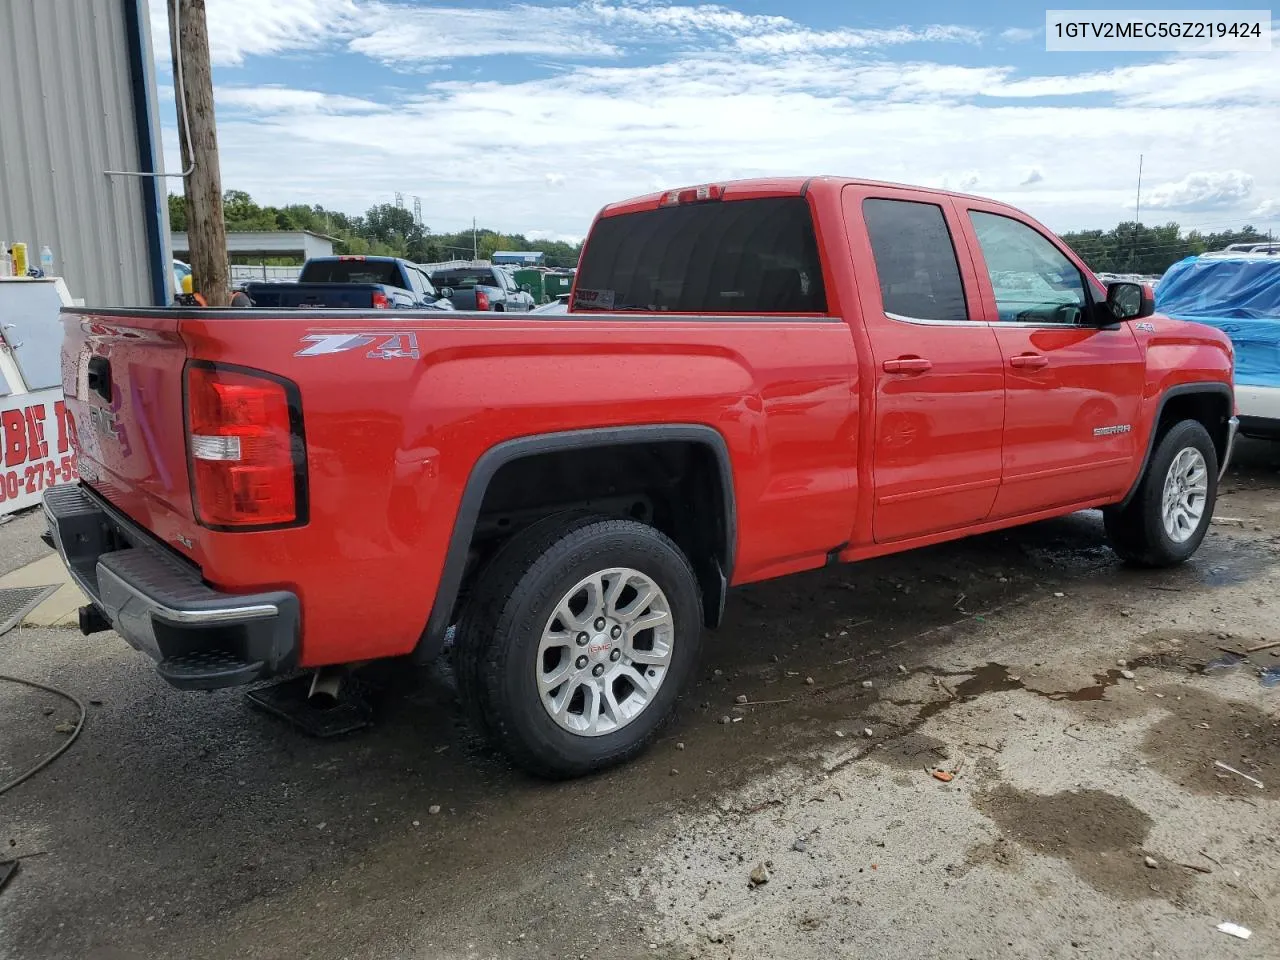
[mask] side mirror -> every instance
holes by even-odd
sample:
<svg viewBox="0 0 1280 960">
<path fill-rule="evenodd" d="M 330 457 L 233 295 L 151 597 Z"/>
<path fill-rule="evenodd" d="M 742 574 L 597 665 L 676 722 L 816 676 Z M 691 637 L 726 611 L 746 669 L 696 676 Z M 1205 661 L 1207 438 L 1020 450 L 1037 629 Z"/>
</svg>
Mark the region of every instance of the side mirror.
<svg viewBox="0 0 1280 960">
<path fill-rule="evenodd" d="M 522 284 L 519 289 L 523 292 L 526 293 L 531 293 L 531 286 L 528 284 Z"/>
<path fill-rule="evenodd" d="M 1107 288 L 1106 306 L 1109 314 L 1117 321 L 1124 321 L 1144 318 L 1153 315 L 1155 311 L 1154 292 L 1149 285 L 1131 282 L 1111 282 Z"/>
<path fill-rule="evenodd" d="M 437 296 L 443 299 L 448 299 L 452 297 L 454 291 L 451 287 L 445 286 L 436 288 Z"/>
</svg>

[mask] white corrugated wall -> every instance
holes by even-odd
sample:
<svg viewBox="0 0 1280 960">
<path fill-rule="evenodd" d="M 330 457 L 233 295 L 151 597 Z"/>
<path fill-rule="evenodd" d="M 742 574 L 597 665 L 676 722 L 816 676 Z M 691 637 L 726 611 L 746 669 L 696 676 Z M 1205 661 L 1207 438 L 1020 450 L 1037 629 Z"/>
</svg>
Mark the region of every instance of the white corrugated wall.
<svg viewBox="0 0 1280 960">
<path fill-rule="evenodd" d="M 38 265 L 41 246 L 48 244 L 55 254 L 54 272 L 65 277 L 72 293 L 94 306 L 156 305 L 157 275 L 164 268 L 166 239 L 157 246 L 156 235 L 167 239 L 166 181 L 105 175 L 107 170 L 132 171 L 159 169 L 158 130 L 155 117 L 154 77 L 145 5 L 135 0 L 0 0 L 0 241 L 26 241 L 32 262 Z"/>
</svg>

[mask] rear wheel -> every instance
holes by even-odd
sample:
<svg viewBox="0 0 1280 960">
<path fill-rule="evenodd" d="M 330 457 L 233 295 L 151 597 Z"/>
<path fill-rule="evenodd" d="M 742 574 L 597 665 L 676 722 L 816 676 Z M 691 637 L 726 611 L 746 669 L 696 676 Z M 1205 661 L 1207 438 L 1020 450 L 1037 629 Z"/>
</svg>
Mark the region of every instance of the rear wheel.
<svg viewBox="0 0 1280 960">
<path fill-rule="evenodd" d="M 1150 567 L 1166 567 L 1182 563 L 1195 553 L 1206 534 L 1216 502 L 1218 475 L 1218 461 L 1212 438 L 1200 421 L 1186 420 L 1172 426 L 1159 441 L 1135 497 L 1125 509 L 1110 508 L 1104 512 L 1106 530 L 1113 548 L 1129 564 Z"/>
<path fill-rule="evenodd" d="M 491 739 L 520 766 L 537 775 L 553 778 L 578 776 L 631 759 L 648 744 L 672 710 L 697 661 L 701 619 L 700 595 L 690 564 L 676 545 L 659 531 L 635 521 L 579 517 L 545 520 L 513 538 L 483 573 L 460 624 L 457 639 L 460 692 L 471 713 Z"/>
</svg>

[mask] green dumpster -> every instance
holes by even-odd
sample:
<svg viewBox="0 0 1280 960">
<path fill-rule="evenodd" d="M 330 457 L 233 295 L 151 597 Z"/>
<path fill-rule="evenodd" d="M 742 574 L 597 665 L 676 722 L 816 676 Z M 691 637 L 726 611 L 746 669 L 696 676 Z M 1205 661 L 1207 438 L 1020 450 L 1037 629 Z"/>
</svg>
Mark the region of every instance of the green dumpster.
<svg viewBox="0 0 1280 960">
<path fill-rule="evenodd" d="M 543 278 L 545 292 L 548 300 L 552 300 L 559 296 L 569 294 L 574 280 L 574 275 L 570 273 L 546 273 Z"/>
<path fill-rule="evenodd" d="M 522 288 L 526 287 L 533 296 L 536 304 L 544 304 L 547 300 L 544 288 L 542 271 L 535 269 L 522 269 L 514 271 L 514 278 L 517 285 Z"/>
</svg>

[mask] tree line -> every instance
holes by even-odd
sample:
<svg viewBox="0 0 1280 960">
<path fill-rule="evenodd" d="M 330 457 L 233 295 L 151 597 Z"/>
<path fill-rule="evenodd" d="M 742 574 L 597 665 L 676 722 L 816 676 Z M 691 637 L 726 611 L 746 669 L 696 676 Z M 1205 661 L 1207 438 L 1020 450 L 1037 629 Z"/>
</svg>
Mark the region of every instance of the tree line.
<svg viewBox="0 0 1280 960">
<path fill-rule="evenodd" d="M 438 234 L 415 222 L 410 211 L 389 203 L 375 204 L 362 215 L 353 216 L 316 205 L 261 206 L 245 191 L 229 190 L 224 194 L 224 211 L 228 231 L 306 230 L 334 237 L 337 254 L 395 256 L 425 263 L 471 258 L 474 252 L 482 259 L 491 259 L 495 250 L 542 250 L 547 266 L 576 267 L 582 244 L 529 239 L 520 234 L 504 234 L 485 227 L 472 231 Z M 1221 249 L 1232 243 L 1267 241 L 1268 237 L 1251 226 L 1214 233 L 1203 233 L 1194 229 L 1185 234 L 1175 221 L 1157 227 L 1129 221 L 1108 230 L 1088 230 L 1065 233 L 1060 236 L 1095 272 L 1161 275 L 1170 265 L 1189 255 Z M 186 230 L 185 202 L 181 195 L 169 195 L 170 223 L 174 231 Z"/>
<path fill-rule="evenodd" d="M 277 207 L 260 205 L 245 191 L 227 190 L 222 198 L 227 231 L 308 231 L 333 237 L 335 254 L 403 257 L 415 262 L 430 263 L 456 259 L 471 259 L 474 253 L 482 259 L 491 259 L 495 250 L 536 250 L 544 253 L 546 266 L 576 267 L 581 246 L 560 241 L 531 240 L 520 234 L 506 234 L 487 228 L 454 233 L 437 234 L 415 221 L 410 211 L 390 203 L 375 204 L 362 215 L 353 216 L 316 205 L 295 204 Z M 175 231 L 185 231 L 187 221 L 184 196 L 169 194 L 170 228 Z M 282 259 L 268 260 L 268 265 L 285 265 L 292 261 Z"/>
<path fill-rule="evenodd" d="M 1132 273 L 1161 276 L 1169 266 L 1187 256 L 1223 249 L 1231 243 L 1266 242 L 1269 237 L 1251 226 L 1214 233 L 1203 233 L 1194 229 L 1183 235 L 1178 223 L 1171 222 L 1161 226 L 1150 226 L 1131 221 L 1120 223 L 1109 231 L 1091 230 L 1063 233 L 1060 237 L 1097 273 Z"/>
</svg>

